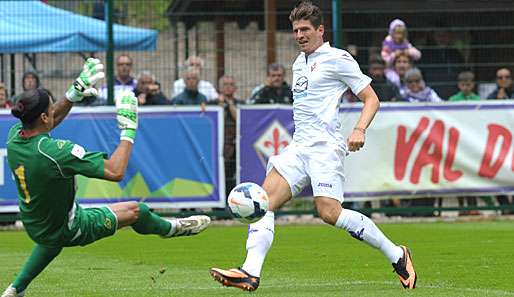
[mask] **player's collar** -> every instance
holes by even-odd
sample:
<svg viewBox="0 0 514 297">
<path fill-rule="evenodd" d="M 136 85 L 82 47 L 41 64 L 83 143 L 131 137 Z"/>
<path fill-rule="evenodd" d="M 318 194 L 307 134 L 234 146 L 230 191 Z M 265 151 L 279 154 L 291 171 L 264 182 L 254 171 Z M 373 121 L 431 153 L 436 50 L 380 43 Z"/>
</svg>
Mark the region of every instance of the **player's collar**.
<svg viewBox="0 0 514 297">
<path fill-rule="evenodd" d="M 309 56 L 309 57 L 313 55 L 313 54 L 327 52 L 331 49 L 330 44 L 327 40 L 327 42 L 325 42 L 312 53 Z M 303 52 L 299 53 L 303 56 L 305 56 L 305 53 Z"/>
</svg>

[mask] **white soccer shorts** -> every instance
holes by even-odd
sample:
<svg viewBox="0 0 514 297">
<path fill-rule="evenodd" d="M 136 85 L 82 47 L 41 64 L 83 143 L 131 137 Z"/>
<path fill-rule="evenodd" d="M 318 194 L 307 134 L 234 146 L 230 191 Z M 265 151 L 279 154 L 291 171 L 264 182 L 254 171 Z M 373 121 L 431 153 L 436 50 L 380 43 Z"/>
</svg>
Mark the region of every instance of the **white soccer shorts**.
<svg viewBox="0 0 514 297">
<path fill-rule="evenodd" d="M 325 142 L 319 142 L 309 146 L 303 146 L 292 142 L 280 155 L 270 157 L 267 166 L 267 175 L 274 168 L 284 177 L 290 186 L 293 197 L 300 193 L 304 187 L 310 183 L 312 187 L 314 197 L 322 196 L 336 199 L 342 203 L 344 199 L 344 183 L 345 179 L 344 172 L 344 161 L 346 153 L 342 146 L 339 146 Z"/>
</svg>

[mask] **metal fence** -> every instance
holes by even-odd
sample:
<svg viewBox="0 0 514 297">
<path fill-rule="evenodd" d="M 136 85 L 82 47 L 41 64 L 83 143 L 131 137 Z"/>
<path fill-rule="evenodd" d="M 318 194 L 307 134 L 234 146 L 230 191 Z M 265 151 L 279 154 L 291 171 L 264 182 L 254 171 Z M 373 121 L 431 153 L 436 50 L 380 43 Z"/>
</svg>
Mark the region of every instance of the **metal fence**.
<svg viewBox="0 0 514 297">
<path fill-rule="evenodd" d="M 274 54 L 276 61 L 290 67 L 297 53 L 287 16 L 295 1 L 224 1 L 176 0 L 172 1 L 156 0 L 115 0 L 114 5 L 114 22 L 136 27 L 157 29 L 159 33 L 156 52 L 128 52 L 134 58 L 133 75 L 145 70 L 151 71 L 160 83 L 165 95 L 171 98 L 171 84 L 179 77 L 181 68 L 188 55 L 197 55 L 205 59 L 203 78 L 215 84 L 220 74 L 226 73 L 235 76 L 238 81 L 238 97 L 247 98 L 252 89 L 265 80 L 268 48 L 267 41 L 268 35 L 266 18 L 269 14 L 267 3 L 274 3 L 276 19 L 275 24 Z M 444 98 L 456 90 L 456 74 L 463 69 L 474 71 L 479 85 L 477 92 L 486 93 L 494 82 L 496 68 L 514 66 L 514 1 L 497 0 L 493 1 L 461 1 L 426 1 L 417 4 L 412 1 L 388 1 L 387 6 L 379 1 L 374 1 L 342 0 L 340 16 L 342 20 L 341 36 L 343 48 L 347 48 L 358 60 L 363 70 L 367 71 L 370 57 L 380 53 L 381 44 L 391 20 L 401 18 L 406 22 L 411 43 L 421 51 L 423 56 L 416 64 L 423 70 L 428 84 L 441 92 Z M 66 53 L 0 53 L 0 81 L 6 82 L 11 94 L 22 92 L 21 78 L 24 71 L 33 70 L 40 76 L 42 84 L 57 93 L 62 93 L 69 82 L 77 73 L 81 61 L 85 56 L 94 55 L 105 58 L 103 52 L 72 52 Z M 50 5 L 83 15 L 101 19 L 105 17 L 103 1 L 82 0 L 72 1 L 47 1 Z M 332 40 L 331 3 L 336 1 L 319 1 L 326 17 L 327 39 Z M 32 14 L 44 18 L 48 17 L 37 11 L 10 11 L 6 15 Z M 292 79 L 289 70 L 286 79 Z"/>
</svg>

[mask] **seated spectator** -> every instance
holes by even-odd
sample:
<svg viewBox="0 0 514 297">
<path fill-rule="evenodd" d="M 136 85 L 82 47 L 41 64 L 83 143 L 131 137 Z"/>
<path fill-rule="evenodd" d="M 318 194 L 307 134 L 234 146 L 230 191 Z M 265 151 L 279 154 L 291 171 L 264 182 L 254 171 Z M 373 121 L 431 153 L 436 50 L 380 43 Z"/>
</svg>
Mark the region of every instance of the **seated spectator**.
<svg viewBox="0 0 514 297">
<path fill-rule="evenodd" d="M 408 55 L 404 53 L 399 53 L 396 57 L 393 63 L 393 69 L 387 68 L 384 71 L 386 79 L 398 88 L 400 89 L 405 86 L 404 76 L 407 71 L 413 67 L 412 62 Z"/>
<path fill-rule="evenodd" d="M 120 92 L 125 91 L 130 91 L 134 92 L 137 84 L 137 80 L 132 76 L 133 61 L 131 57 L 125 54 L 123 54 L 117 57 L 116 64 L 116 75 L 114 81 L 114 94 L 113 98 L 115 98 Z M 83 105 L 107 105 L 107 85 L 105 85 L 100 88 L 98 97 L 89 97 L 84 99 L 85 101 Z"/>
<path fill-rule="evenodd" d="M 24 92 L 30 90 L 34 90 L 40 87 L 40 79 L 36 72 L 32 71 L 28 71 L 23 74 L 22 79 L 22 87 Z M 12 103 L 15 104 L 19 98 L 20 95 L 16 95 L 11 98 Z"/>
<path fill-rule="evenodd" d="M 6 86 L 2 83 L 0 81 L 0 109 L 9 109 L 12 107 L 12 103 L 8 98 L 8 94 Z"/>
<path fill-rule="evenodd" d="M 445 29 L 449 25 L 441 24 L 436 24 L 435 27 L 443 27 L 428 33 L 430 33 L 428 39 L 428 47 L 424 51 L 421 61 L 424 65 L 422 69 L 427 82 L 433 85 L 439 95 L 446 100 L 452 95 L 456 93 L 457 89 L 454 82 L 457 78 L 458 74 L 463 71 L 462 66 L 465 60 L 461 52 L 455 48 L 452 43 L 456 40 L 452 32 Z"/>
<path fill-rule="evenodd" d="M 487 96 L 487 99 L 510 99 L 514 98 L 514 89 L 512 77 L 510 69 L 505 68 L 499 68 L 496 73 L 496 82 L 497 86 L 496 89 Z"/>
<path fill-rule="evenodd" d="M 402 100 L 410 102 L 438 102 L 443 101 L 434 90 L 429 87 L 425 85 L 421 71 L 417 68 L 410 68 L 405 74 L 405 79 L 406 87 L 402 88 L 401 92 Z"/>
<path fill-rule="evenodd" d="M 448 101 L 453 101 L 474 100 L 481 100 L 480 96 L 473 92 L 474 88 L 475 88 L 474 75 L 471 71 L 463 71 L 458 76 L 458 87 L 460 91 L 456 94 L 450 97 Z"/>
<path fill-rule="evenodd" d="M 250 104 L 291 104 L 293 100 L 291 88 L 285 81 L 285 69 L 283 65 L 278 63 L 273 63 L 268 66 L 267 71 L 267 76 L 266 83 L 258 87 L 258 89 L 254 89 L 253 94 L 249 100 Z"/>
<path fill-rule="evenodd" d="M 170 103 L 161 91 L 159 83 L 155 79 L 154 75 L 148 71 L 144 71 L 139 74 L 135 91 L 135 95 L 138 99 L 139 105 L 166 105 Z"/>
<path fill-rule="evenodd" d="M 184 91 L 173 98 L 172 104 L 181 105 L 199 105 L 206 104 L 207 100 L 206 96 L 199 92 L 199 81 L 200 73 L 196 67 L 190 67 L 184 72 L 183 79 L 185 82 L 185 87 Z"/>
<path fill-rule="evenodd" d="M 393 63 L 397 56 L 401 53 L 405 54 L 413 61 L 421 59 L 421 52 L 417 49 L 408 41 L 407 36 L 407 29 L 406 25 L 403 21 L 399 19 L 395 19 L 390 23 L 389 28 L 389 33 L 384 40 L 382 46 L 381 55 L 383 60 L 385 61 L 388 68 L 392 68 Z"/>
<path fill-rule="evenodd" d="M 370 61 L 369 71 L 369 75 L 372 79 L 371 85 L 378 97 L 380 101 L 396 101 L 396 97 L 399 92 L 398 88 L 386 79 L 384 74 L 385 64 L 381 58 L 377 56 Z"/>
<path fill-rule="evenodd" d="M 216 104 L 224 108 L 224 148 L 223 152 L 225 167 L 225 187 L 227 195 L 235 187 L 236 177 L 236 164 L 235 155 L 237 110 L 237 105 L 244 103 L 244 101 L 235 97 L 235 93 L 237 89 L 235 80 L 232 76 L 224 75 L 219 80 L 218 88 L 219 94 L 218 99 L 208 103 L 211 104 Z"/>
<path fill-rule="evenodd" d="M 194 56 L 190 56 L 186 61 L 184 66 L 187 69 L 192 67 L 197 69 L 199 74 L 200 78 L 198 85 L 198 89 L 200 93 L 201 93 L 206 97 L 208 101 L 212 101 L 218 99 L 218 94 L 214 86 L 210 82 L 201 79 L 202 72 L 204 65 L 204 61 L 200 57 Z M 180 78 L 174 82 L 173 86 L 173 90 L 172 97 L 176 96 L 184 91 L 186 85 L 184 79 Z"/>
</svg>

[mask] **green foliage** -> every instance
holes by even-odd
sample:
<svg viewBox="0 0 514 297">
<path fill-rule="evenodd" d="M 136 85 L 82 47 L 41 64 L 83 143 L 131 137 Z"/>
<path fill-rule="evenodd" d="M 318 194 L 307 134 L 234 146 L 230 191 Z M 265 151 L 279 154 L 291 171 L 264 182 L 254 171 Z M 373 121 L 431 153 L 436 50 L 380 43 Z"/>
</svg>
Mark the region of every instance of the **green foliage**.
<svg viewBox="0 0 514 297">
<path fill-rule="evenodd" d="M 510 279 L 514 272 L 514 260 L 512 248 L 514 244 L 514 224 L 510 222 L 480 222 L 468 223 L 381 224 L 383 230 L 393 241 L 407 245 L 412 249 L 415 266 L 419 275 L 418 288 L 410 293 L 402 289 L 391 266 L 379 252 L 352 238 L 340 229 L 322 225 L 298 226 L 276 226 L 275 240 L 264 267 L 260 287 L 254 295 L 259 297 L 272 296 L 308 297 L 343 296 L 514 296 L 514 282 Z M 194 296 L 249 296 L 248 293 L 231 288 L 223 288 L 211 279 L 208 273 L 210 267 L 215 266 L 225 268 L 241 265 L 245 255 L 246 226 L 238 225 L 234 227 L 215 226 L 194 237 L 164 239 L 154 236 L 141 236 L 129 229 L 119 231 L 116 235 L 86 247 L 66 248 L 38 279 L 34 281 L 28 290 L 26 296 Z M 0 285 L 3 289 L 11 282 L 30 252 L 32 243 L 24 232 L 0 232 Z"/>
</svg>

